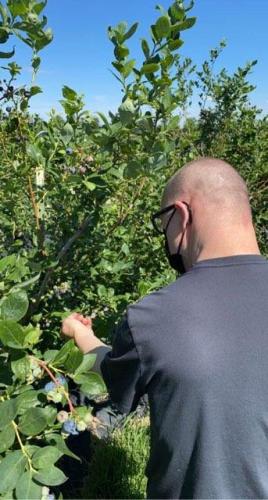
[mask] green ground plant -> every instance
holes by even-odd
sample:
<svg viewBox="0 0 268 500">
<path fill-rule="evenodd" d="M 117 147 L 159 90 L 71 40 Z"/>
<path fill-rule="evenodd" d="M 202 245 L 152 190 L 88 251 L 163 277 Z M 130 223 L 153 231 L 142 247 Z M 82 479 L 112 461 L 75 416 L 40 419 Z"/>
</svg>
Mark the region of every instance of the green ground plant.
<svg viewBox="0 0 268 500">
<path fill-rule="evenodd" d="M 93 458 L 89 467 L 89 475 L 85 479 L 85 486 L 81 496 L 82 498 L 97 499 L 127 498 L 140 499 L 146 498 L 146 493 L 147 479 L 145 473 L 146 466 L 149 456 L 150 430 L 149 421 L 149 417 L 138 418 L 129 416 L 125 421 L 123 427 L 115 430 L 111 434 L 106 440 L 96 440 L 95 445 Z"/>
<path fill-rule="evenodd" d="M 92 408 L 75 407 L 71 400 L 69 387 L 74 382 L 85 395 L 92 396 L 107 392 L 103 379 L 91 370 L 95 359 L 93 355 L 82 356 L 72 341 L 63 343 L 59 333 L 62 318 L 75 310 L 95 315 L 94 328 L 97 335 L 109 344 L 112 331 L 127 304 L 172 281 L 176 275 L 167 266 L 162 241 L 154 237 L 150 217 L 159 205 L 162 190 L 168 178 L 186 162 L 201 156 L 212 155 L 228 160 L 243 176 L 248 183 L 255 225 L 262 254 L 267 255 L 267 117 L 250 102 L 249 95 L 253 87 L 248 82 L 255 60 L 230 74 L 224 69 L 215 74 L 214 64 L 225 44 L 212 50 L 201 68 L 180 54 L 184 31 L 193 27 L 196 19 L 189 14 L 194 4 L 175 0 L 166 11 L 159 5 L 148 38 L 141 41 L 142 64 L 131 57 L 128 41 L 138 33 L 138 22 L 129 27 L 123 21 L 107 30 L 113 49 L 113 70 L 122 91 L 123 99 L 116 113 L 94 115 L 84 108 L 83 97 L 65 84 L 62 90 L 62 114 L 51 112 L 48 121 L 30 112 L 30 100 L 42 90 L 36 83 L 41 62 L 41 52 L 53 39 L 44 11 L 47 1 L 29 0 L 8 0 L 0 3 L 0 42 L 3 46 L 0 79 L 0 143 L 1 153 L 0 176 L 0 419 L 0 497 L 5 498 L 46 498 L 53 486 L 59 486 L 67 480 L 61 469 L 55 465 L 48 470 L 47 463 L 57 464 L 63 454 L 72 455 L 65 442 L 66 437 L 81 432 L 90 425 Z M 28 46 L 32 70 L 31 81 L 22 85 L 17 84 L 21 71 L 14 49 L 10 50 L 10 40 L 15 38 Z M 194 119 L 188 116 L 192 98 L 197 95 L 201 112 Z"/>
</svg>

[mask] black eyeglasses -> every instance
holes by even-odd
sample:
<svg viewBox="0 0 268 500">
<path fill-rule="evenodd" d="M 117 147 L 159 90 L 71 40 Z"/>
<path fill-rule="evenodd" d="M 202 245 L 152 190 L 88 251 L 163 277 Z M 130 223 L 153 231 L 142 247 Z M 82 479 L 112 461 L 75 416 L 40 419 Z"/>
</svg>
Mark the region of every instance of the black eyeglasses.
<svg viewBox="0 0 268 500">
<path fill-rule="evenodd" d="M 154 228 L 157 233 L 163 235 L 166 231 L 171 220 L 177 208 L 174 203 L 172 204 L 159 211 L 152 215 L 151 220 L 152 224 Z M 174 210 L 170 217 L 167 224 L 165 229 L 163 229 L 162 224 L 161 215 L 162 215 L 170 211 L 170 210 Z M 183 201 L 182 203 L 183 203 L 187 206 L 189 213 L 189 223 L 193 222 L 192 221 L 192 212 L 190 207 L 188 203 Z"/>
</svg>

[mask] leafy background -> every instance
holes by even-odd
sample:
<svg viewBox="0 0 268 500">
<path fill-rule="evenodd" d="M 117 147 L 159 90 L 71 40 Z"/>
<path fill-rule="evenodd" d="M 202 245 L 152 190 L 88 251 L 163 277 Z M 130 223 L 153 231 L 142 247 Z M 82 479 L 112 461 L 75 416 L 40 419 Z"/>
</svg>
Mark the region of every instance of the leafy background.
<svg viewBox="0 0 268 500">
<path fill-rule="evenodd" d="M 93 315 L 95 333 L 107 343 L 111 342 L 113 329 L 128 304 L 175 279 L 175 274 L 168 267 L 163 250 L 163 241 L 154 236 L 150 219 L 152 213 L 158 209 L 163 187 L 172 174 L 187 162 L 201 156 L 214 156 L 228 160 L 248 183 L 255 226 L 262 255 L 267 255 L 267 117 L 249 101 L 253 88 L 247 80 L 257 61 L 251 62 L 229 74 L 224 68 L 217 73 L 214 68 L 225 46 L 224 42 L 210 51 L 208 58 L 198 69 L 193 61 L 180 55 L 185 30 L 190 30 L 196 20 L 191 15 L 192 6 L 176 0 L 167 11 L 159 6 L 148 39 L 141 39 L 142 64 L 137 64 L 130 52 L 127 42 L 138 34 L 138 22 L 129 27 L 123 22 L 107 29 L 113 50 L 112 70 L 122 91 L 122 102 L 116 113 L 94 114 L 84 108 L 83 97 L 66 85 L 62 89 L 62 114 L 51 111 L 48 121 L 29 111 L 30 98 L 43 91 L 35 82 L 41 63 L 40 52 L 52 41 L 53 35 L 43 14 L 47 2 L 34 0 L 9 0 L 5 5 L 0 1 L 0 42 L 3 46 L 0 88 L 1 193 L 0 236 L 0 315 L 1 366 L 0 377 L 0 456 L 0 495 L 9 498 L 48 498 L 49 489 L 64 483 L 67 479 L 59 466 L 47 467 L 49 461 L 55 464 L 63 454 L 73 454 L 66 446 L 65 437 L 81 432 L 94 424 L 90 406 L 75 406 L 70 395 L 70 385 L 75 384 L 88 396 L 106 394 L 106 387 L 100 376 L 90 371 L 94 363 L 94 355 L 82 355 L 71 340 L 64 345 L 59 335 L 61 319 L 74 310 Z M 17 80 L 21 72 L 14 50 L 7 50 L 5 44 L 16 37 L 31 48 L 31 81 L 19 86 Z M 193 118 L 186 118 L 194 93 L 199 96 L 199 115 Z"/>
</svg>

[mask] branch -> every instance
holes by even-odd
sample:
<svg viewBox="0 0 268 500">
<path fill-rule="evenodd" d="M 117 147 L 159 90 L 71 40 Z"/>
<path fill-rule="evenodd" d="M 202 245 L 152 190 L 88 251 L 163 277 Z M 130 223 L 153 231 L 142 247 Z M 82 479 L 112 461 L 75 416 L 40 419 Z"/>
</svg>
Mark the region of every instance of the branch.
<svg viewBox="0 0 268 500">
<path fill-rule="evenodd" d="M 71 247 L 80 236 L 84 233 L 90 222 L 92 216 L 87 216 L 84 220 L 81 225 L 78 229 L 67 241 L 60 250 L 56 258 L 58 262 L 62 259 Z M 40 304 L 41 299 L 44 294 L 50 280 L 55 270 L 55 267 L 51 267 L 47 269 L 47 270 L 34 303 L 33 302 L 29 308 L 29 311 L 27 315 L 27 320 L 36 312 Z"/>
<path fill-rule="evenodd" d="M 32 204 L 36 221 L 36 226 L 38 231 L 40 230 L 39 215 L 39 207 L 37 203 L 36 204 L 35 195 L 32 186 L 32 184 L 30 176 L 28 178 L 29 187 L 29 191 Z"/>
</svg>

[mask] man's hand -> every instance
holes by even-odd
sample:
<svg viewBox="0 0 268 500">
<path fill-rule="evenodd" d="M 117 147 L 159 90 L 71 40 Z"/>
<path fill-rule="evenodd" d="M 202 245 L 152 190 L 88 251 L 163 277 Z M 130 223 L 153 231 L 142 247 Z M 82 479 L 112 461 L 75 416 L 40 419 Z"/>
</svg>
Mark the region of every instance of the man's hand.
<svg viewBox="0 0 268 500">
<path fill-rule="evenodd" d="M 92 321 L 90 317 L 85 317 L 78 313 L 73 313 L 63 320 L 61 330 L 62 334 L 70 338 L 73 338 L 75 342 L 78 347 L 83 353 L 87 353 L 98 347 L 106 345 L 97 338 L 94 334 L 92 327 Z"/>
<path fill-rule="evenodd" d="M 82 315 L 78 313 L 73 313 L 62 321 L 62 328 L 61 330 L 62 334 L 75 339 L 76 335 L 80 333 L 81 332 L 85 332 L 85 326 L 88 331 L 88 333 L 94 333 L 92 329 L 92 321 L 90 317 L 85 317 Z"/>
</svg>

